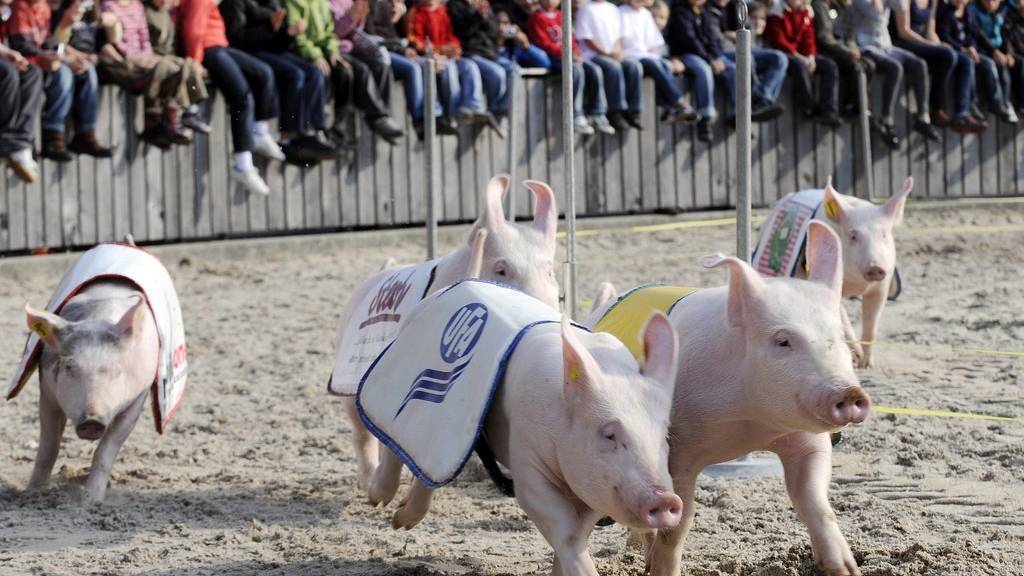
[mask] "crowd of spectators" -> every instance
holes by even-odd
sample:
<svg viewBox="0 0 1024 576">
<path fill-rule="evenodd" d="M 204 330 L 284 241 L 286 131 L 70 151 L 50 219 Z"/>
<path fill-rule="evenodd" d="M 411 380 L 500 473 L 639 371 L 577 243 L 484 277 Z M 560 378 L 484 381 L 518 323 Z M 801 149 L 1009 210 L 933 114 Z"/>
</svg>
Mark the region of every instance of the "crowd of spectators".
<svg viewBox="0 0 1024 576">
<path fill-rule="evenodd" d="M 254 156 L 305 165 L 336 157 L 352 140 L 347 119 L 359 112 L 375 135 L 394 145 L 407 135 L 390 115 L 389 98 L 396 81 L 401 85 L 414 131 L 423 138 L 425 60 L 429 53 L 437 65 L 438 100 L 430 105 L 441 134 L 455 134 L 460 124 L 480 124 L 502 135 L 515 65 L 562 73 L 563 30 L 560 0 L 407 0 L 314 0 L 0 0 L 0 156 L 23 181 L 38 179 L 35 126 L 40 125 L 40 157 L 66 163 L 76 154 L 109 157 L 112 150 L 96 137 L 100 83 L 114 84 L 144 98 L 143 141 L 161 148 L 191 144 L 196 134 L 212 131 L 204 115 L 211 85 L 224 96 L 229 112 L 233 152 L 231 177 L 253 193 L 270 193 L 254 164 Z M 729 102 L 735 101 L 737 2 L 746 1 L 753 38 L 752 119 L 765 122 L 785 113 L 778 97 L 789 75 L 797 114 L 832 129 L 858 113 L 857 76 L 862 71 L 882 97 L 870 105 L 872 131 L 895 149 L 907 135 L 897 133 L 892 113 L 905 79 L 914 96 L 912 129 L 935 141 L 942 126 L 966 134 L 988 128 L 988 115 L 1014 125 L 1024 98 L 1024 0 L 864 0 L 620 0 L 584 0 L 575 4 L 571 72 L 575 96 L 574 127 L 580 136 L 642 130 L 643 77 L 653 79 L 660 122 L 695 123 L 698 139 L 710 141 L 719 116 L 726 128 L 736 120 L 731 105 L 719 114 L 714 91 L 724 89 Z"/>
</svg>

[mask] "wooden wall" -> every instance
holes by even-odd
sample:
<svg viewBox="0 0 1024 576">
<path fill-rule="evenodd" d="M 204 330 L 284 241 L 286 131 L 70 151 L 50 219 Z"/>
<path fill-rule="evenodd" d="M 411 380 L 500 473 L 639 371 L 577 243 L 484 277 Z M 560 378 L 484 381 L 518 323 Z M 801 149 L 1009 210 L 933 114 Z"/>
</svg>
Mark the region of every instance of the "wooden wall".
<svg viewBox="0 0 1024 576">
<path fill-rule="evenodd" d="M 394 90 L 391 108 L 409 135 L 394 147 L 371 135 L 361 120 L 356 124 L 358 147 L 340 160 L 305 169 L 274 163 L 259 165 L 272 190 L 270 197 L 251 196 L 229 182 L 230 134 L 223 100 L 218 97 L 210 104 L 214 134 L 165 153 L 138 140 L 142 125 L 141 100 L 105 86 L 101 103 L 99 140 L 118 144 L 113 159 L 80 158 L 66 165 L 43 161 L 41 181 L 26 187 L 6 168 L 0 175 L 0 255 L 42 248 L 73 248 L 121 238 L 128 232 L 143 243 L 395 226 L 423 222 L 425 208 L 423 150 L 407 121 L 401 89 Z M 608 137 L 577 139 L 575 151 L 578 213 L 588 215 L 722 208 L 732 205 L 736 179 L 735 134 L 718 126 L 711 146 L 697 141 L 692 127 L 657 123 L 652 84 L 647 81 L 644 130 Z M 1021 195 L 1023 131 L 996 122 L 984 134 L 964 136 L 945 130 L 942 143 L 928 143 L 914 133 L 899 151 L 891 152 L 879 142 L 873 143 L 876 196 L 889 196 L 908 174 L 916 178 L 915 196 L 940 197 Z M 786 97 L 789 112 L 777 121 L 754 126 L 753 203 L 765 207 L 792 190 L 822 185 L 830 173 L 841 192 L 863 184 L 855 130 L 850 124 L 834 132 L 795 117 Z M 480 196 L 490 175 L 508 171 L 508 143 L 483 127 L 466 127 L 455 137 L 440 137 L 440 218 L 447 222 L 471 220 L 477 215 Z M 561 196 L 563 172 L 559 81 L 528 74 L 519 85 L 515 101 L 517 177 L 548 181 Z M 906 134 L 910 116 L 901 107 L 897 130 Z M 521 193 L 518 211 L 524 215 L 530 210 L 529 194 Z"/>
</svg>

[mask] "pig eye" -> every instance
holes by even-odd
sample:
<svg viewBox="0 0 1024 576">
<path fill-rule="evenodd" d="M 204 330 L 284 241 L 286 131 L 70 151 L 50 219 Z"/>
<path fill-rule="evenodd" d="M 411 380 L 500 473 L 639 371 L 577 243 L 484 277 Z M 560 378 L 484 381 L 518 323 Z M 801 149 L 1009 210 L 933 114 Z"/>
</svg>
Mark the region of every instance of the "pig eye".
<svg viewBox="0 0 1024 576">
<path fill-rule="evenodd" d="M 504 261 L 499 261 L 495 263 L 494 272 L 497 276 L 503 278 L 507 278 L 510 274 L 508 264 Z"/>
<path fill-rule="evenodd" d="M 788 334 L 784 332 L 780 332 L 775 335 L 775 343 L 778 347 L 785 348 L 791 348 L 791 342 L 790 338 Z"/>
<path fill-rule="evenodd" d="M 617 425 L 614 423 L 609 423 L 604 426 L 600 429 L 600 433 L 603 439 L 613 443 L 617 441 Z"/>
</svg>

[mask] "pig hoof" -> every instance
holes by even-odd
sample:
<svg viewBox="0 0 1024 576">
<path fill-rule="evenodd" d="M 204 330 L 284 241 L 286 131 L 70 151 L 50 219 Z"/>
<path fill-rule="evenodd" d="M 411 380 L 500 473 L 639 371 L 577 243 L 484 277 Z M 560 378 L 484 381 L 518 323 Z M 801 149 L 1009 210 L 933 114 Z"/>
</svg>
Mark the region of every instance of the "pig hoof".
<svg viewBox="0 0 1024 576">
<path fill-rule="evenodd" d="M 396 478 L 394 482 L 390 482 L 386 479 L 375 477 L 370 480 L 367 492 L 369 502 L 375 506 L 382 504 L 386 506 L 392 501 L 397 493 L 400 479 Z"/>
<path fill-rule="evenodd" d="M 421 522 L 425 516 L 426 511 L 415 510 L 407 504 L 394 513 L 392 520 L 392 527 L 396 530 L 401 529 L 410 530 Z"/>
</svg>

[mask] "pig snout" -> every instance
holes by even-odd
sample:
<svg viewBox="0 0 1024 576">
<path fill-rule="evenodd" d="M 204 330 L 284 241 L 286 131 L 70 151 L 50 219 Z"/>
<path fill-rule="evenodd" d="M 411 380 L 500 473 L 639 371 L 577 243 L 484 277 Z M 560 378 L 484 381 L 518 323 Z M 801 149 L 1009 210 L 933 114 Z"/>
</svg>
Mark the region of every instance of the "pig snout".
<svg viewBox="0 0 1024 576">
<path fill-rule="evenodd" d="M 861 423 L 866 419 L 870 411 L 871 402 L 867 393 L 858 386 L 853 386 L 837 392 L 833 395 L 828 412 L 830 421 L 838 426 L 842 426 L 852 423 Z"/>
<path fill-rule="evenodd" d="M 648 527 L 654 529 L 661 529 L 672 528 L 680 523 L 683 505 L 681 500 L 675 493 L 658 491 L 650 498 L 639 515 L 642 522 Z"/>
<path fill-rule="evenodd" d="M 80 423 L 76 425 L 76 433 L 79 438 L 92 441 L 100 439 L 106 431 L 107 425 L 100 416 L 87 415 Z"/>
<path fill-rule="evenodd" d="M 872 266 L 864 272 L 864 276 L 867 281 L 872 282 L 876 282 L 884 280 L 887 274 L 885 270 L 878 266 Z"/>
</svg>

